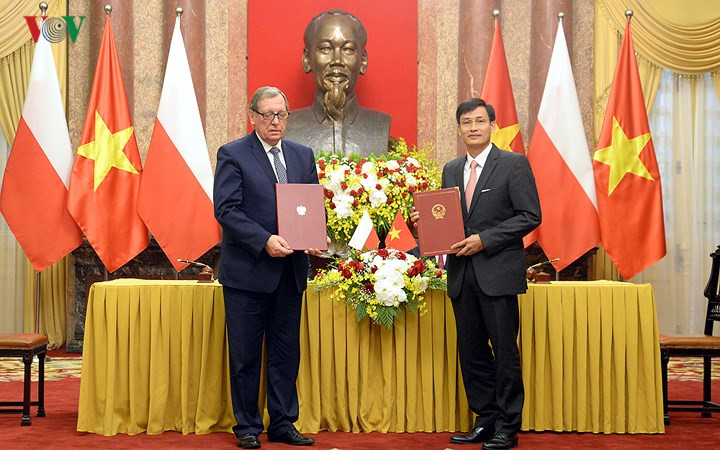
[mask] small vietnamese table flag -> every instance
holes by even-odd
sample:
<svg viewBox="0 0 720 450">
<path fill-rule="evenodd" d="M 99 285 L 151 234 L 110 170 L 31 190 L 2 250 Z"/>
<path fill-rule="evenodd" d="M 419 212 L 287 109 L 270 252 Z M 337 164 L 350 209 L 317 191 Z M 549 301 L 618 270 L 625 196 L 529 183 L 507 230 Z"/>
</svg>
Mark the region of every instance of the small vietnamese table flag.
<svg viewBox="0 0 720 450">
<path fill-rule="evenodd" d="M 188 266 L 177 259 L 196 260 L 220 241 L 220 227 L 214 216 L 212 196 L 213 174 L 194 89 L 189 65 L 180 27 L 180 17 L 177 17 L 171 42 L 159 107 L 140 185 L 138 212 L 177 272 Z"/>
<path fill-rule="evenodd" d="M 55 66 L 50 43 L 40 33 L 35 48 L 27 93 L 16 135 L 6 166 L 0 196 L 0 209 L 10 228 L 36 271 L 41 271 L 62 258 L 82 244 L 82 234 L 67 208 L 68 187 L 73 161 L 73 155 Z"/>
<path fill-rule="evenodd" d="M 406 252 L 418 246 L 403 217 L 401 209 L 399 209 L 390 229 L 385 239 L 385 244 L 387 248 L 393 248 L 405 252 Z"/>
<path fill-rule="evenodd" d="M 104 30 L 82 136 L 73 167 L 70 184 L 68 205 L 70 212 L 109 272 L 114 272 L 148 246 L 148 231 L 137 212 L 137 201 L 142 167 L 129 111 L 125 88 L 113 36 L 111 20 L 107 17 Z"/>
<path fill-rule="evenodd" d="M 348 244 L 351 247 L 357 250 L 362 251 L 377 249 L 379 244 L 379 238 L 367 210 L 365 209 L 362 217 Z"/>
<path fill-rule="evenodd" d="M 480 94 L 481 98 L 494 107 L 496 114 L 496 131 L 492 133 L 492 142 L 501 149 L 514 151 L 518 153 L 525 154 L 524 146 L 515 104 L 511 81 L 499 23 L 499 19 L 496 15 L 494 26 L 494 36 L 485 76 Z"/>
<path fill-rule="evenodd" d="M 623 277 L 629 279 L 663 257 L 666 253 L 661 187 L 659 170 L 650 133 L 631 32 L 630 23 L 628 19 L 605 115 L 593 160 L 602 242 L 607 252 Z"/>
</svg>

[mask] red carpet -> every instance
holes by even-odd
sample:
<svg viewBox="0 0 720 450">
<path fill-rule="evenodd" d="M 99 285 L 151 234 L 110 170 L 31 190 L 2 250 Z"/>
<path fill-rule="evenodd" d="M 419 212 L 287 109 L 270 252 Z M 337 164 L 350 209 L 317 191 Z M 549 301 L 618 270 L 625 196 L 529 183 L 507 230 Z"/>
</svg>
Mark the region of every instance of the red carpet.
<svg viewBox="0 0 720 450">
<path fill-rule="evenodd" d="M 217 433 L 206 435 L 183 435 L 173 432 L 151 436 L 143 434 L 133 436 L 123 435 L 107 437 L 75 432 L 80 379 L 76 378 L 64 378 L 46 382 L 46 402 L 47 418 L 32 417 L 32 427 L 20 427 L 20 414 L 0 414 L 0 443 L 5 443 L 10 448 L 208 448 L 235 448 L 235 439 L 230 433 Z M 720 439 L 720 414 L 715 414 L 712 418 L 702 419 L 697 413 L 675 413 L 671 415 L 672 424 L 666 427 L 666 435 L 599 435 L 584 433 L 525 432 L 520 434 L 520 446 L 527 448 L 661 448 L 708 448 L 716 446 Z M 313 436 L 316 440 L 315 449 L 397 449 L 416 448 L 435 449 L 458 448 L 479 448 L 479 446 L 452 446 L 449 441 L 450 433 L 408 433 L 400 434 L 323 432 Z M 701 383 L 690 381 L 670 381 L 671 398 L 689 397 L 698 399 L 701 394 Z M 4 400 L 21 399 L 22 383 L 17 381 L 0 382 L 0 397 Z M 260 438 L 265 449 L 293 448 L 282 444 L 268 443 L 264 435 Z M 720 400 L 720 380 L 714 382 L 713 399 Z M 71 356 L 56 352 L 54 356 Z"/>
</svg>

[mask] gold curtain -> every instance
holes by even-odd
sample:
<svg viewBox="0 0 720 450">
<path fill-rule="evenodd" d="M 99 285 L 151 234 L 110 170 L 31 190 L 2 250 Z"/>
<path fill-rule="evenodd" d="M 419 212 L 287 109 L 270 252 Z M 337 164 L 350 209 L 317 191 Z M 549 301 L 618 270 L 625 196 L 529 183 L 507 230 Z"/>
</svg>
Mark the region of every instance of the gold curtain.
<svg viewBox="0 0 720 450">
<path fill-rule="evenodd" d="M 622 32 L 626 24 L 625 11 L 630 8 L 634 13 L 632 21 L 633 40 L 638 54 L 652 64 L 676 73 L 696 75 L 720 70 L 720 11 L 717 0 L 665 0 L 661 1 L 639 0 L 598 0 L 602 14 L 596 16 L 601 22 L 607 20 L 616 31 Z"/>
<path fill-rule="evenodd" d="M 37 0 L 21 0 L 12 2 L 1 2 L 0 7 L 0 124 L 8 141 L 12 145 L 20 118 L 27 90 L 34 51 L 34 45 L 24 16 L 40 15 Z M 65 303 L 67 287 L 66 273 L 67 263 L 65 258 L 44 271 L 40 274 L 40 297 L 41 311 L 39 331 L 49 337 L 49 348 L 56 348 L 64 345 L 66 333 L 66 310 Z M 35 271 L 25 258 L 26 271 L 25 286 L 25 299 L 16 299 L 24 304 L 24 332 L 35 332 Z M 67 72 L 67 39 L 52 46 L 63 102 L 66 98 Z M 51 16 L 59 16 L 67 13 L 67 0 L 52 0 L 47 2 L 49 6 L 47 14 Z"/>
<path fill-rule="evenodd" d="M 599 137 L 617 62 L 620 45 L 626 23 L 625 10 L 633 9 L 632 29 L 641 83 L 648 113 L 651 109 L 658 89 L 663 69 L 683 74 L 696 75 L 720 71 L 720 11 L 715 0 L 670 0 L 661 2 L 644 0 L 597 0 L 595 7 L 595 39 L 594 60 L 595 92 L 594 131 L 595 141 Z M 602 247 L 591 263 L 591 272 L 595 279 L 619 280 L 621 276 Z M 720 79 L 717 75 L 714 79 L 716 91 L 720 98 Z"/>
</svg>

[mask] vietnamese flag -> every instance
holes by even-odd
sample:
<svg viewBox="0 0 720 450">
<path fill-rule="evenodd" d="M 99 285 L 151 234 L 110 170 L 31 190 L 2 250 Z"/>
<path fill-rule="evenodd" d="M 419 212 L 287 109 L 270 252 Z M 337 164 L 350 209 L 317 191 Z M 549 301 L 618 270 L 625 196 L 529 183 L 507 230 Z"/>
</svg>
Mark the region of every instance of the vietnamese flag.
<svg viewBox="0 0 720 450">
<path fill-rule="evenodd" d="M 496 114 L 496 131 L 492 133 L 492 142 L 501 149 L 514 151 L 525 155 L 525 150 L 520 129 L 505 52 L 500 29 L 499 19 L 495 17 L 494 36 L 488 64 L 480 95 L 481 98 L 494 107 Z"/>
<path fill-rule="evenodd" d="M 536 230 L 535 237 L 548 259 L 560 258 L 552 264 L 557 271 L 562 270 L 600 242 L 600 233 L 593 168 L 587 143 L 568 50 L 561 21 L 558 28 L 536 124 L 528 151 L 528 158 L 536 180 L 542 213 L 542 223 Z"/>
<path fill-rule="evenodd" d="M 51 46 L 44 36 L 39 35 L 35 48 L 26 97 L 16 135 L 5 169 L 0 196 L 0 209 L 10 228 L 36 271 L 41 271 L 62 258 L 82 243 L 82 234 L 67 208 L 68 187 L 73 161 L 73 155 Z"/>
<path fill-rule="evenodd" d="M 650 133 L 635 55 L 629 20 L 628 19 L 604 119 L 593 160 L 603 246 L 625 280 L 632 277 L 663 257 L 666 251 L 660 176 Z"/>
<path fill-rule="evenodd" d="M 186 52 L 180 28 L 180 18 L 177 17 L 171 42 L 159 107 L 140 185 L 138 212 L 177 272 L 188 265 L 178 262 L 178 258 L 196 260 L 220 241 L 220 227 L 214 216 L 212 193 L 214 179 Z"/>
<path fill-rule="evenodd" d="M 125 89 L 113 36 L 111 21 L 108 16 L 106 21 L 84 126 L 72 171 L 69 190 L 68 209 L 109 272 L 114 272 L 148 246 L 148 230 L 137 213 L 137 200 L 142 167 L 129 111 Z"/>
<path fill-rule="evenodd" d="M 402 212 L 399 208 L 397 214 L 385 239 L 386 248 L 392 248 L 401 251 L 406 252 L 418 246 L 402 215 Z"/>
</svg>

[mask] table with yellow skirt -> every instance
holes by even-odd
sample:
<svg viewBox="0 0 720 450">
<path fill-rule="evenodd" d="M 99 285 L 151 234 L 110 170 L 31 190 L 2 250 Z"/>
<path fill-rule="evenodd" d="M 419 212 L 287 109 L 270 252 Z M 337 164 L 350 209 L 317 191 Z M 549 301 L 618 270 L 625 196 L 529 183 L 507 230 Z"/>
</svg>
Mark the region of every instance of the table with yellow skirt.
<svg viewBox="0 0 720 450">
<path fill-rule="evenodd" d="M 124 279 L 93 284 L 88 297 L 77 430 L 105 435 L 141 433 L 156 434 L 171 430 L 187 433 L 230 431 L 234 422 L 231 403 L 222 287 L 217 283 Z M 560 282 L 533 285 L 519 298 L 521 319 L 520 344 L 525 395 L 521 429 L 607 433 L 664 433 L 657 320 L 652 286 L 600 281 L 596 282 Z M 301 361 L 297 383 L 300 411 L 297 427 L 301 432 L 336 431 L 426 432 L 468 430 L 473 419 L 466 400 L 456 353 L 456 332 L 451 302 L 441 290 L 427 293 L 428 311 L 421 317 L 404 313 L 391 330 L 356 319 L 355 311 L 310 287 L 304 296 L 300 339 Z"/>
</svg>

